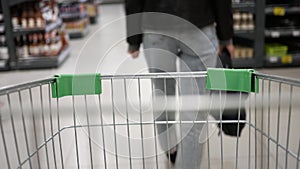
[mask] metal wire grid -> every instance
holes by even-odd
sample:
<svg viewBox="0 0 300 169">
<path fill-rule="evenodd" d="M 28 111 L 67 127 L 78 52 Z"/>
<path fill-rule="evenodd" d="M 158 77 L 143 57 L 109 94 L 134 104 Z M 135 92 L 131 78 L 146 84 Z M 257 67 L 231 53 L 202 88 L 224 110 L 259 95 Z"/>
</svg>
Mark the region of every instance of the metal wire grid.
<svg viewBox="0 0 300 169">
<path fill-rule="evenodd" d="M 247 104 L 247 121 L 238 120 L 234 122 L 247 122 L 241 138 L 230 138 L 221 133 L 219 137 L 214 132 L 213 125 L 220 122 L 227 123 L 223 120 L 218 121 L 209 119 L 205 121 L 158 121 L 152 116 L 148 116 L 142 105 L 143 96 L 149 91 L 154 89 L 150 82 L 151 79 L 158 78 L 164 79 L 173 78 L 179 81 L 183 78 L 203 78 L 207 75 L 203 72 L 196 73 L 176 73 L 166 74 L 162 73 L 142 75 L 118 75 L 102 77 L 104 92 L 98 96 L 73 96 L 69 98 L 51 99 L 51 89 L 50 84 L 55 80 L 51 78 L 6 88 L 0 90 L 0 128 L 1 132 L 0 159 L 3 168 L 9 168 L 109 168 L 171 168 L 172 166 L 163 153 L 156 138 L 156 124 L 179 124 L 179 127 L 185 124 L 195 124 L 200 123 L 211 124 L 206 126 L 206 149 L 203 155 L 202 168 L 299 168 L 300 157 L 300 138 L 297 128 L 299 124 L 299 112 L 297 115 L 297 92 L 299 92 L 300 82 L 296 80 L 260 74 L 255 74 L 260 80 L 260 93 L 250 95 Z M 138 104 L 137 111 L 130 104 L 129 99 L 135 98 Z M 118 108 L 117 100 L 122 96 L 125 107 Z M 222 101 L 222 92 L 218 92 L 220 104 Z M 120 112 L 122 112 L 123 120 L 120 120 Z M 135 110 L 135 117 L 130 117 Z M 132 90 L 136 92 L 132 97 Z M 110 105 L 105 109 L 103 105 Z M 150 101 L 156 97 L 151 96 Z M 147 154 L 150 148 L 151 154 Z M 129 82 L 134 83 L 131 87 Z"/>
</svg>

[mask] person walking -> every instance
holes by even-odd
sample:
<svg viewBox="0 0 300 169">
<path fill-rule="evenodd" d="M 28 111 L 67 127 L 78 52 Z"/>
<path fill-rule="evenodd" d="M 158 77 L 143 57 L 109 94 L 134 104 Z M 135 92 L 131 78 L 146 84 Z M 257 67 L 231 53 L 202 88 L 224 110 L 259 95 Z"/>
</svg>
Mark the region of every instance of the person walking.
<svg viewBox="0 0 300 169">
<path fill-rule="evenodd" d="M 144 52 L 149 71 L 150 73 L 167 72 L 180 72 L 203 71 L 210 67 L 216 67 L 219 61 L 218 56 L 219 52 L 226 48 L 232 57 L 234 52 L 234 47 L 232 43 L 233 31 L 233 25 L 231 0 L 129 0 L 125 0 L 126 22 L 127 31 L 128 53 L 134 58 L 139 57 L 141 44 L 143 44 Z M 203 145 L 199 140 L 203 124 L 181 124 L 180 129 L 183 134 L 178 138 L 175 125 L 158 124 L 156 133 L 161 147 L 166 154 L 168 159 L 174 164 L 176 169 L 194 169 L 199 168 L 201 161 L 201 157 Z M 206 93 L 204 79 L 195 79 L 191 80 L 182 78 L 180 81 L 180 95 L 197 95 Z M 170 96 L 174 96 L 176 92 L 176 79 L 153 79 L 154 93 L 155 97 L 165 95 Z M 205 120 L 207 117 L 207 112 L 195 111 L 182 111 L 179 118 L 184 121 Z M 157 121 L 175 120 L 175 112 L 166 111 L 162 112 L 155 112 L 155 117 Z M 189 104 L 186 100 L 181 100 L 181 104 Z M 180 62 L 178 67 L 176 62 Z"/>
</svg>

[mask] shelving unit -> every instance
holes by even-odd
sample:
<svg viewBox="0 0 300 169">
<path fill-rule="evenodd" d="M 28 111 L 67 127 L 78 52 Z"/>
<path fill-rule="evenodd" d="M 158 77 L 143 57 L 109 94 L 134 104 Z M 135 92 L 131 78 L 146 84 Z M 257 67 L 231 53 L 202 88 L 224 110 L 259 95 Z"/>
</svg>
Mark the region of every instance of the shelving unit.
<svg viewBox="0 0 300 169">
<path fill-rule="evenodd" d="M 237 46 L 241 46 L 243 48 L 250 48 L 254 51 L 252 57 L 247 57 L 245 56 L 241 57 L 237 57 L 233 59 L 233 67 L 238 68 L 253 68 L 262 67 L 263 65 L 263 54 L 264 28 L 263 30 L 264 24 L 264 20 L 262 16 L 264 16 L 264 11 L 261 9 L 263 9 L 265 5 L 263 1 L 261 0 L 246 0 L 238 2 L 233 1 L 232 6 L 233 11 L 239 12 L 242 13 L 248 13 L 253 15 L 254 29 L 252 30 L 242 30 L 244 29 L 235 30 L 234 34 L 235 34 L 234 40 L 234 44 Z M 241 41 L 245 41 L 247 43 L 240 43 Z M 236 18 L 235 21 L 236 23 Z"/>
<path fill-rule="evenodd" d="M 6 42 L 6 36 L 5 22 L 3 12 L 2 3 L 0 3 L 0 71 L 8 70 L 9 68 L 9 64 L 8 66 L 9 61 L 9 57 L 8 48 Z"/>
<path fill-rule="evenodd" d="M 61 50 L 58 55 L 55 56 L 52 49 L 49 44 L 48 48 L 51 48 L 51 52 L 45 53 L 48 56 L 43 56 L 43 54 L 39 52 L 38 55 L 30 56 L 30 54 L 22 57 L 18 56 L 18 52 L 20 48 L 17 43 L 16 39 L 19 39 L 25 37 L 36 36 L 40 35 L 43 37 L 38 37 L 41 43 L 43 38 L 45 41 L 44 37 L 47 32 L 49 34 L 55 31 L 59 32 L 64 29 L 62 19 L 58 18 L 45 21 L 46 26 L 42 27 L 35 26 L 33 27 L 25 27 L 22 25 L 17 27 L 13 27 L 11 11 L 11 8 L 23 3 L 40 3 L 33 0 L 11 0 L 9 1 L 5 0 L 1 0 L 1 4 L 3 8 L 3 13 L 5 21 L 5 27 L 6 31 L 5 34 L 7 41 L 9 56 L 8 64 L 11 69 L 25 69 L 46 68 L 57 67 L 62 64 L 64 60 L 68 57 L 70 53 L 70 49 L 69 45 L 66 45 L 66 38 L 61 33 L 57 34 L 62 37 L 52 37 L 51 36 L 52 40 L 59 41 L 64 39 L 64 44 L 61 45 L 57 45 L 56 51 Z M 50 7 L 46 5 L 38 9 L 44 12 L 50 10 Z M 42 46 L 34 47 L 41 51 Z M 28 48 L 30 53 L 30 47 L 24 45 L 24 49 Z M 24 39 L 30 43 L 30 39 Z M 57 47 L 62 46 L 63 50 Z M 30 9 L 27 5 L 26 9 Z M 55 10 L 52 5 L 52 10 Z M 52 41 L 52 44 L 57 43 Z M 37 25 L 38 21 L 35 21 Z M 53 2 L 47 1 L 49 3 Z M 1 60 L 0 65 L 1 67 Z"/>
<path fill-rule="evenodd" d="M 282 54 L 275 55 L 269 56 L 265 56 L 264 65 L 266 67 L 273 67 L 296 66 L 300 66 L 300 50 L 299 46 L 300 42 L 300 19 L 299 21 L 300 13 L 300 1 L 297 3 L 287 0 L 285 1 L 281 1 L 280 4 L 277 4 L 280 1 L 276 1 L 277 3 L 273 3 L 269 0 L 267 5 L 266 3 L 265 14 L 266 23 L 265 36 L 265 43 L 275 43 L 286 46 L 288 49 L 286 53 Z"/>
<path fill-rule="evenodd" d="M 63 21 L 66 25 L 66 30 L 68 33 L 70 38 L 81 38 L 87 35 L 89 31 L 89 17 L 88 12 L 85 8 L 87 7 L 83 6 L 90 1 L 86 0 L 60 0 L 59 3 L 60 12 L 60 16 L 63 20 Z"/>
</svg>

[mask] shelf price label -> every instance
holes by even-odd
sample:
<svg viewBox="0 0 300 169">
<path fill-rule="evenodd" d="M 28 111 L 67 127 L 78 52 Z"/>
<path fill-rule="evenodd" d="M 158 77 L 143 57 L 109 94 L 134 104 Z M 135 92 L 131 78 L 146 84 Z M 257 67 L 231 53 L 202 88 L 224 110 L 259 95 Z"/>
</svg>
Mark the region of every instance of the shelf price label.
<svg viewBox="0 0 300 169">
<path fill-rule="evenodd" d="M 274 7 L 273 10 L 273 14 L 276 16 L 284 16 L 286 11 L 285 8 L 281 7 Z"/>
<path fill-rule="evenodd" d="M 288 64 L 292 63 L 293 60 L 292 55 L 286 55 L 282 57 L 281 60 L 282 64 Z"/>
</svg>

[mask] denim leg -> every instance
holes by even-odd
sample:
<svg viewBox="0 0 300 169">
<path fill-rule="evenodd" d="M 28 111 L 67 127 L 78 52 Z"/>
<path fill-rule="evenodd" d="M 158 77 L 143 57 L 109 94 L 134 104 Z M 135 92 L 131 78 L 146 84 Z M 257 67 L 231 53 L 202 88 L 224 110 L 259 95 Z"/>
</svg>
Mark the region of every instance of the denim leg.
<svg viewBox="0 0 300 169">
<path fill-rule="evenodd" d="M 218 60 L 217 55 L 218 41 L 215 33 L 214 26 L 210 26 L 203 29 L 199 36 L 197 37 L 198 33 L 184 34 L 182 40 L 183 42 L 180 47 L 181 51 L 180 62 L 180 72 L 199 71 L 205 71 L 209 67 L 216 67 L 217 61 Z M 181 124 L 181 142 L 178 148 L 178 156 L 176 162 L 175 169 L 199 169 L 201 162 L 201 158 L 204 145 L 203 140 L 200 141 L 199 139 L 201 132 L 207 132 L 202 130 L 205 124 Z M 180 95 L 195 96 L 200 95 L 207 94 L 205 87 L 205 78 L 182 78 L 180 81 Z M 183 121 L 200 121 L 206 120 L 207 116 L 207 112 L 203 111 L 193 110 L 195 111 L 184 111 L 180 112 L 180 119 Z M 191 104 L 184 100 L 181 100 L 181 104 Z M 201 102 L 200 96 L 196 102 Z M 202 43 L 210 43 L 210 45 L 204 44 Z M 203 40 L 203 35 L 205 37 Z M 187 45 L 192 44 L 189 46 Z"/>
<path fill-rule="evenodd" d="M 149 68 L 149 72 L 153 73 L 162 72 L 176 72 L 176 59 L 178 58 L 177 53 L 177 45 L 175 40 L 166 36 L 161 35 L 157 34 L 145 34 L 143 39 L 144 51 L 147 63 Z M 165 153 L 170 150 L 177 145 L 176 129 L 175 125 L 169 124 L 168 125 L 164 124 L 160 124 L 156 126 L 157 130 L 157 137 L 160 143 L 162 149 Z M 154 97 L 165 97 L 164 101 L 159 103 L 155 102 L 154 109 L 155 107 L 164 106 L 168 99 L 164 96 L 175 96 L 175 85 L 176 83 L 174 79 L 151 79 L 154 87 Z M 167 121 L 165 120 L 171 121 L 175 120 L 175 111 L 161 111 L 163 112 L 154 111 L 154 118 L 158 121 Z"/>
</svg>

